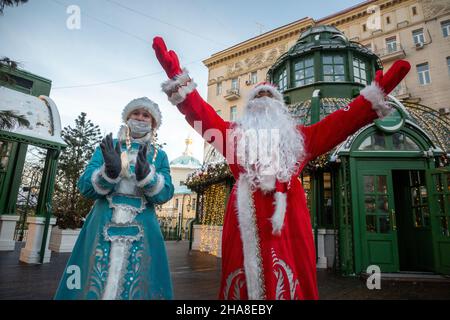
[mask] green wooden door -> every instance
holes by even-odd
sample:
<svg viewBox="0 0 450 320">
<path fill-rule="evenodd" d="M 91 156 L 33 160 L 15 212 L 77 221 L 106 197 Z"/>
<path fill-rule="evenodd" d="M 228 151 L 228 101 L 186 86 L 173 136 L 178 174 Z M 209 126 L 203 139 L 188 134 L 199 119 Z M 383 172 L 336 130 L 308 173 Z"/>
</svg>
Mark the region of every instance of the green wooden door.
<svg viewBox="0 0 450 320">
<path fill-rule="evenodd" d="M 394 199 L 393 186 L 391 172 L 389 169 L 380 168 L 374 169 L 364 169 L 362 165 L 358 171 L 358 193 L 360 225 L 361 232 L 363 265 L 364 269 L 371 265 L 376 265 L 380 267 L 381 272 L 399 272 L 399 261 Z"/>
<path fill-rule="evenodd" d="M 435 270 L 437 273 L 450 274 L 450 233 L 449 229 L 450 217 L 450 168 L 445 168 L 427 170 L 427 185 L 430 195 L 430 204 L 431 222 L 433 242 L 433 250 L 434 254 Z"/>
</svg>

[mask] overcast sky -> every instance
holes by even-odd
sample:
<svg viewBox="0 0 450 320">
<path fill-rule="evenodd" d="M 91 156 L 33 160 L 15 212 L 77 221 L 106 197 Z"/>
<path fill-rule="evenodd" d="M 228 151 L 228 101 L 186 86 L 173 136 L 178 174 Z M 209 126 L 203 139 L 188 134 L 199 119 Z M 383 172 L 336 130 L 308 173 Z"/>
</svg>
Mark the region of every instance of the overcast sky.
<svg viewBox="0 0 450 320">
<path fill-rule="evenodd" d="M 124 106 L 131 100 L 138 97 L 147 96 L 159 104 L 163 117 L 163 124 L 159 131 L 159 141 L 167 143 L 165 149 L 171 161 L 184 151 L 184 139 L 189 135 L 194 139 L 194 156 L 201 160 L 203 156 L 203 143 L 201 137 L 187 125 L 183 117 L 160 90 L 160 85 L 166 78 L 153 53 L 151 43 L 153 36 L 160 35 L 165 39 L 168 47 L 178 53 L 182 65 L 187 67 L 198 85 L 199 92 L 206 100 L 207 82 L 207 69 L 201 62 L 213 54 L 257 35 L 305 17 L 318 19 L 363 2 L 359 0 L 317 0 L 313 1 L 295 0 L 278 1 L 198 0 L 170 1 L 118 0 L 30 0 L 26 4 L 16 7 L 7 7 L 0 19 L 0 56 L 6 56 L 21 63 L 21 67 L 31 72 L 52 80 L 52 88 L 50 96 L 58 106 L 63 126 L 74 124 L 74 119 L 82 112 L 86 112 L 89 119 L 100 126 L 102 133 L 116 133 L 121 123 L 120 115 Z M 67 21 L 74 16 L 66 11 L 73 4 L 80 9 L 80 29 L 67 28 Z"/>
</svg>

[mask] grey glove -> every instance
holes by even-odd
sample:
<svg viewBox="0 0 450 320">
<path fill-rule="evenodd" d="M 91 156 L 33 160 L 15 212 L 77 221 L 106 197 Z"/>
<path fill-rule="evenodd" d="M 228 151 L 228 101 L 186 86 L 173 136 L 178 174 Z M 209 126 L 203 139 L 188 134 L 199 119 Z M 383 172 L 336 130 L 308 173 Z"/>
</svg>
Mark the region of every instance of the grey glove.
<svg viewBox="0 0 450 320">
<path fill-rule="evenodd" d="M 105 137 L 100 144 L 100 146 L 103 156 L 105 168 L 105 172 L 108 177 L 112 179 L 116 179 L 119 175 L 121 171 L 121 158 L 120 156 L 121 152 L 120 148 L 120 144 L 118 141 L 114 149 L 113 144 L 112 133 L 111 133 Z"/>
<path fill-rule="evenodd" d="M 146 177 L 147 177 L 150 172 L 150 167 L 146 157 L 147 153 L 147 145 L 141 145 L 139 148 L 138 154 L 136 159 L 135 170 L 136 179 L 138 182 L 142 180 Z"/>
</svg>

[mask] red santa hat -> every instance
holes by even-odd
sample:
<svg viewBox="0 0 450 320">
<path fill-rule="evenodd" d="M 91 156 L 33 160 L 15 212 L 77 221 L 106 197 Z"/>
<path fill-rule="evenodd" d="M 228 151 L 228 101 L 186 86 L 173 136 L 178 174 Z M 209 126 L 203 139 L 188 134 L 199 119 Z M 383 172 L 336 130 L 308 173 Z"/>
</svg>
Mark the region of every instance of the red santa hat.
<svg viewBox="0 0 450 320">
<path fill-rule="evenodd" d="M 258 84 L 249 92 L 248 100 L 252 100 L 253 99 L 257 96 L 259 92 L 263 91 L 267 91 L 271 93 L 274 99 L 275 99 L 281 102 L 284 102 L 283 96 L 276 86 L 276 85 L 273 84 L 269 82 L 262 82 Z"/>
</svg>

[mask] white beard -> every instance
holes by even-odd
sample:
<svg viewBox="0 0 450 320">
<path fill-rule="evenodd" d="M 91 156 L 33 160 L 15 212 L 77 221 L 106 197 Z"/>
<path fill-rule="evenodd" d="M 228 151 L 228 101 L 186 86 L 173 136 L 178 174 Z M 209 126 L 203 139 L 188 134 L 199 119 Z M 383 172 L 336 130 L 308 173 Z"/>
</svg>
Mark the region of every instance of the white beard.
<svg viewBox="0 0 450 320">
<path fill-rule="evenodd" d="M 272 191 L 275 187 L 275 181 L 288 182 L 297 170 L 299 165 L 304 157 L 304 142 L 302 134 L 297 130 L 295 121 L 289 113 L 287 107 L 281 102 L 275 99 L 266 97 L 252 99 L 248 102 L 245 114 L 241 119 L 236 122 L 236 126 L 233 130 L 233 134 L 238 137 L 237 150 L 237 156 L 238 164 L 242 166 L 245 172 L 245 176 L 254 188 L 259 188 L 265 192 Z"/>
</svg>

